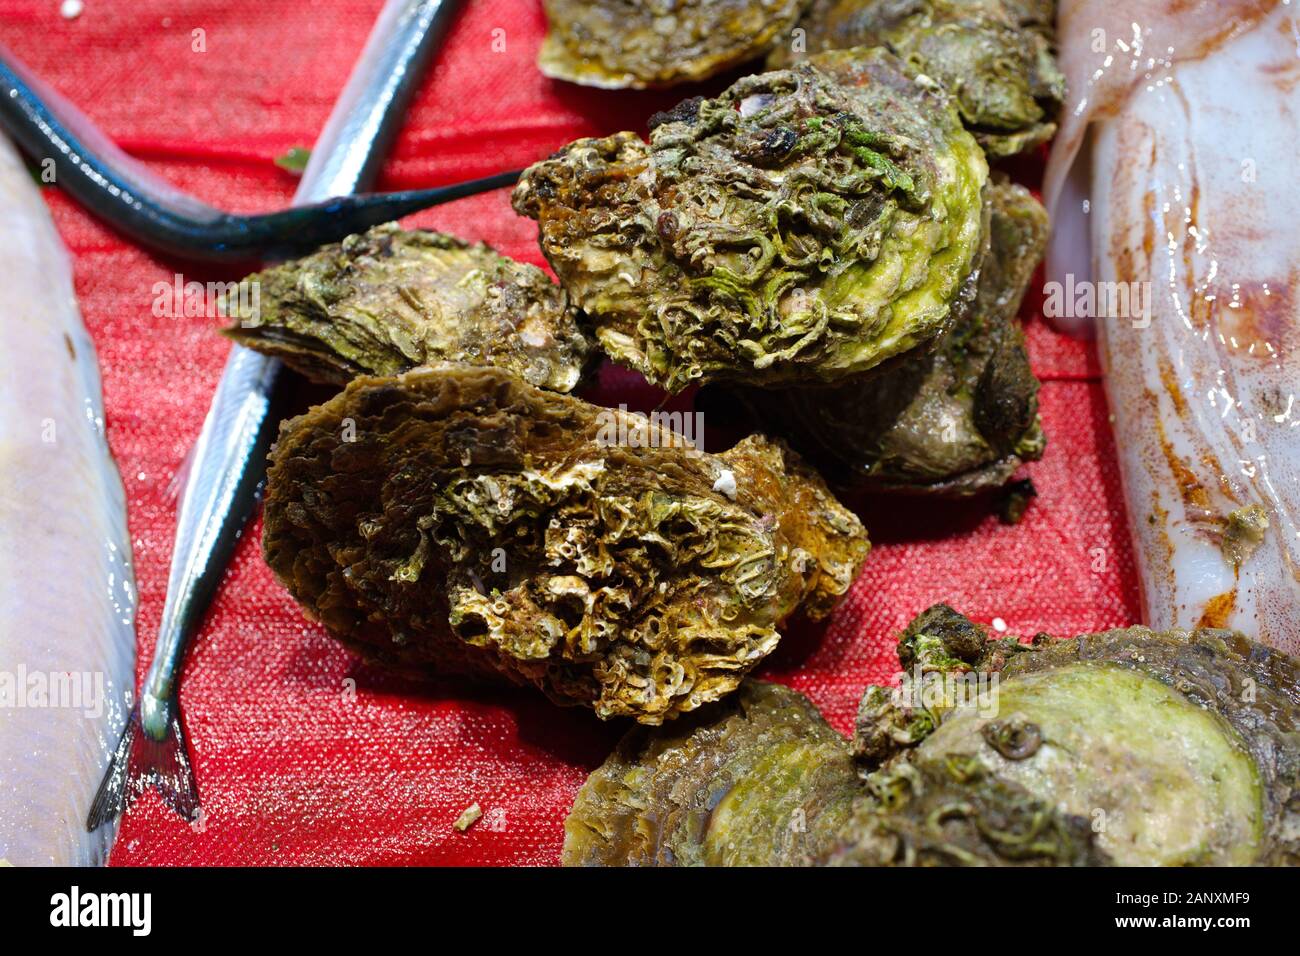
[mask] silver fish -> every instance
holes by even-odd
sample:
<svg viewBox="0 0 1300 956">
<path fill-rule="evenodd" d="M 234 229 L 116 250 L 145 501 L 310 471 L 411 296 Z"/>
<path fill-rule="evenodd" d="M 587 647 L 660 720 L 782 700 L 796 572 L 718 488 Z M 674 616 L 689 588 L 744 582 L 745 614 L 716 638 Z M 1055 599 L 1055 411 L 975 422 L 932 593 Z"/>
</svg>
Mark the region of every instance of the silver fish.
<svg viewBox="0 0 1300 956">
<path fill-rule="evenodd" d="M 188 819 L 197 818 L 199 799 L 180 717 L 178 686 L 185 654 L 215 593 L 247 519 L 256 508 L 268 450 L 278 423 L 272 409 L 280 362 L 235 345 L 228 360 L 194 450 L 179 509 L 175 547 L 155 653 L 141 693 L 91 807 L 86 826 L 92 830 L 123 812 L 146 787 L 155 786 L 166 805 Z M 295 196 L 295 204 L 307 204 L 354 192 L 371 182 L 425 66 L 457 6 L 454 0 L 387 0 L 359 60 L 316 145 Z"/>
<path fill-rule="evenodd" d="M 105 440 L 100 378 L 95 351 L 77 309 L 69 260 L 37 186 L 8 139 L 0 137 L 0 272 L 5 301 L 0 316 L 0 859 L 15 865 L 89 865 L 103 861 L 114 835 L 112 826 L 87 832 L 80 826 L 128 709 L 135 664 L 135 594 L 123 486 Z"/>
<path fill-rule="evenodd" d="M 1070 96 L 1046 176 L 1045 193 L 1054 221 L 1046 311 L 1066 327 L 1096 326 L 1143 588 L 1145 622 L 1157 630 L 1203 626 L 1235 629 L 1292 655 L 1300 653 L 1300 304 L 1300 193 L 1295 184 L 1295 155 L 1300 136 L 1300 5 L 1272 0 L 1223 0 L 1190 4 L 1176 0 L 1069 0 L 1061 4 L 1061 63 L 1070 81 Z"/>
</svg>

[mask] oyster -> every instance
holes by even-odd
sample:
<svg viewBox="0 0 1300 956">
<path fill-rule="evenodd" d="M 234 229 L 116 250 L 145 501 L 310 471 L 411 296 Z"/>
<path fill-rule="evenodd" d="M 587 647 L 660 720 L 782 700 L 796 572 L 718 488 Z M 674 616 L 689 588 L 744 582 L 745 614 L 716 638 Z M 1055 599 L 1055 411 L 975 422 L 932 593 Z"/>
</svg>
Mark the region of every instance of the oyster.
<svg viewBox="0 0 1300 956">
<path fill-rule="evenodd" d="M 971 758 L 955 756 L 950 760 L 891 768 L 866 781 L 872 795 L 856 801 L 853 815 L 837 836 L 837 843 L 820 862 L 832 866 L 1103 866 L 1113 862 L 1099 847 L 1087 818 L 1072 814 L 1036 796 L 1025 787 L 998 777 Z"/>
<path fill-rule="evenodd" d="M 1032 372 L 1017 311 L 1047 242 L 1046 212 L 1028 190 L 1000 179 L 991 185 L 990 247 L 983 257 L 974 299 L 962 306 L 955 324 L 930 351 L 921 351 L 839 385 L 818 388 L 744 389 L 736 395 L 766 432 L 783 436 L 822 469 L 833 485 L 846 488 L 965 495 L 1006 484 L 1023 462 L 1040 458 L 1046 443 L 1037 412 L 1038 383 Z"/>
<path fill-rule="evenodd" d="M 657 87 L 703 79 L 762 55 L 792 28 L 806 5 L 808 0 L 543 0 L 549 28 L 537 59 L 540 70 L 550 77 L 603 88 L 634 88 Z"/>
<path fill-rule="evenodd" d="M 896 57 L 870 50 L 841 83 L 811 65 L 741 79 L 716 99 L 692 99 L 655 118 L 648 145 L 632 133 L 580 140 L 526 171 L 513 196 L 516 210 L 539 221 L 541 247 L 575 303 L 590 316 L 605 352 L 671 391 L 714 379 L 769 384 L 839 381 L 930 341 L 950 326 L 954 305 L 975 264 L 982 240 L 982 191 L 988 175 L 983 152 L 962 128 L 944 93 L 908 77 Z"/>
<path fill-rule="evenodd" d="M 1234 632 L 1205 629 L 1159 632 L 1137 627 L 1060 640 L 1039 634 L 1032 645 L 972 640 L 983 631 L 942 604 L 921 615 L 903 635 L 899 657 L 913 664 L 901 694 L 869 688 L 859 715 L 854 747 L 877 786 L 899 774 L 934 774 L 958 764 L 1088 820 L 1099 850 L 1119 865 L 1300 864 L 1300 807 L 1295 800 L 1300 768 L 1300 663 Z M 990 697 L 980 701 L 961 691 L 977 676 L 995 677 Z M 962 681 L 942 680 L 943 674 L 963 676 Z"/>
<path fill-rule="evenodd" d="M 1300 663 L 1231 631 L 1156 632 L 1137 627 L 1061 640 L 1039 634 L 1030 645 L 1008 638 L 991 642 L 982 628 L 942 604 L 913 620 L 900 642 L 902 686 L 867 688 L 851 745 L 825 726 L 809 703 L 791 691 L 747 683 L 737 698 L 694 715 L 685 729 L 633 732 L 585 785 L 566 824 L 565 863 L 734 863 L 854 865 L 1227 865 L 1300 863 Z M 858 780 L 845 765 L 849 753 L 858 765 Z"/>
<path fill-rule="evenodd" d="M 992 158 L 1021 153 L 1050 139 L 1056 130 L 1054 119 L 1065 97 L 1065 80 L 1055 61 L 1055 3 L 1050 0 L 815 0 L 787 42 L 776 46 L 768 61 L 771 68 L 785 67 L 807 55 L 829 50 L 883 46 L 900 56 L 914 70 L 938 80 L 953 92 L 963 121 Z"/>
<path fill-rule="evenodd" d="M 849 818 L 862 786 L 844 740 L 803 695 L 778 685 L 748 679 L 733 696 L 659 730 L 639 728 L 629 732 L 609 759 L 588 778 L 566 820 L 563 865 L 762 865 L 795 864 L 819 858 L 830 850 L 834 836 Z"/>
<path fill-rule="evenodd" d="M 337 638 L 384 664 L 420 674 L 462 670 L 497 673 L 538 687 L 559 703 L 590 705 L 601 717 L 628 716 L 655 724 L 728 693 L 777 644 L 779 624 L 800 606 L 811 617 L 825 616 L 848 589 L 869 547 L 860 522 L 831 496 L 818 476 L 783 446 L 755 437 L 718 456 L 705 454 L 656 421 L 532 387 L 505 369 L 443 364 L 388 378 L 357 378 L 336 398 L 285 424 L 271 456 L 263 544 L 267 562 L 297 600 Z"/>
<path fill-rule="evenodd" d="M 949 777 L 945 770 L 931 782 L 897 773 L 890 786 L 873 793 L 855 767 L 847 745 L 803 695 L 781 686 L 748 679 L 735 695 L 659 730 L 631 730 L 608 760 L 589 777 L 566 820 L 563 862 L 566 866 L 603 865 L 676 866 L 699 865 L 858 865 L 964 863 L 1082 864 L 1100 861 L 1086 821 L 1059 813 L 1016 786 L 979 778 L 976 769 Z M 930 832 L 929 820 L 943 819 L 941 833 Z M 999 846 L 1014 848 L 1008 859 L 998 854 Z M 908 801 L 902 789 L 913 785 L 915 798 Z"/>
<path fill-rule="evenodd" d="M 253 309 L 231 311 L 236 323 L 225 333 L 240 344 L 278 357 L 312 380 L 342 385 L 361 374 L 388 375 L 439 361 L 497 365 L 515 371 L 532 385 L 566 393 L 576 386 L 594 349 L 563 292 L 539 268 L 510 260 L 481 243 L 472 245 L 449 235 L 419 230 L 406 231 L 391 222 L 325 247 L 307 257 L 270 268 L 244 280 L 258 290 Z"/>
</svg>

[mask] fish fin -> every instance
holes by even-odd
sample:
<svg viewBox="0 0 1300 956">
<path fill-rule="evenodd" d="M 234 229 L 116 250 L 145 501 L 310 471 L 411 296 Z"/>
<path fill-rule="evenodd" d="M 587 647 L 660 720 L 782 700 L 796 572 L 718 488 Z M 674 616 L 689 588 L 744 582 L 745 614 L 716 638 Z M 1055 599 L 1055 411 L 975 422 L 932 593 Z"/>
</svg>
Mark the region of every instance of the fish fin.
<svg viewBox="0 0 1300 956">
<path fill-rule="evenodd" d="M 86 824 L 88 832 L 126 812 L 137 797 L 151 786 L 158 791 L 165 805 L 189 821 L 195 820 L 199 805 L 198 792 L 178 709 L 174 709 L 166 737 L 160 741 L 154 740 L 142 729 L 138 703 L 133 709 L 92 804 Z"/>
<path fill-rule="evenodd" d="M 93 800 L 86 822 L 86 830 L 91 833 L 104 824 L 117 818 L 125 810 L 126 794 L 126 779 L 128 760 L 133 740 L 140 730 L 139 704 L 133 707 L 115 750 L 110 756 L 109 763 Z"/>
<path fill-rule="evenodd" d="M 151 785 L 160 795 L 165 805 L 189 821 L 193 821 L 199 808 L 199 800 L 196 783 L 180 718 L 179 708 L 175 708 L 166 739 L 154 742 L 147 734 L 141 733 L 132 752 L 130 777 L 140 780 L 140 789 Z"/>
</svg>

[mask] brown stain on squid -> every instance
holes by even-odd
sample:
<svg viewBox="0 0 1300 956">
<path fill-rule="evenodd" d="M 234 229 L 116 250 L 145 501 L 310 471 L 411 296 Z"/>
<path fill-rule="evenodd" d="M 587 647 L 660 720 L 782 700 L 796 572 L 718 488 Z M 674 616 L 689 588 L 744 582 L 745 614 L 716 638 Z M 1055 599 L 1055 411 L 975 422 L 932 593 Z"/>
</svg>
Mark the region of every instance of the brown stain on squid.
<svg viewBox="0 0 1300 956">
<path fill-rule="evenodd" d="M 1252 357 L 1268 361 L 1281 360 L 1291 350 L 1297 304 L 1293 292 L 1293 283 L 1299 278 L 1294 274 L 1281 282 L 1244 282 L 1231 292 L 1232 300 L 1217 310 L 1218 330 L 1226 345 L 1240 352 L 1248 352 Z"/>
<path fill-rule="evenodd" d="M 1159 375 L 1165 391 L 1173 404 L 1178 419 L 1185 419 L 1189 413 L 1189 407 L 1178 381 L 1174 367 L 1167 357 L 1161 356 L 1158 360 Z M 1220 491 L 1231 501 L 1238 502 L 1239 498 L 1229 478 L 1215 455 L 1207 450 L 1200 459 L 1205 474 L 1219 475 Z M 1203 490 L 1201 482 L 1195 478 L 1191 468 L 1175 455 L 1162 434 L 1161 445 L 1167 459 L 1171 458 L 1170 467 L 1180 479 L 1179 484 L 1180 490 L 1192 484 Z M 1209 508 L 1208 495 L 1202 502 L 1200 494 L 1195 496 L 1197 504 Z"/>
<path fill-rule="evenodd" d="M 1154 247 L 1155 195 L 1153 191 L 1149 190 L 1143 194 L 1143 236 L 1142 247 L 1147 263 L 1153 262 Z M 1157 163 L 1157 154 L 1155 142 L 1153 137 L 1149 154 L 1147 168 L 1154 169 Z"/>
<path fill-rule="evenodd" d="M 1298 303 L 1292 290 L 1300 279 L 1300 269 L 1292 269 L 1291 274 L 1280 281 L 1237 280 L 1227 277 L 1215 282 L 1213 288 L 1190 296 L 1187 307 L 1192 324 L 1205 335 L 1215 337 L 1221 346 L 1265 362 L 1281 361 L 1291 349 Z M 1140 247 L 1147 267 L 1141 274 L 1150 276 L 1156 252 L 1156 222 L 1163 222 L 1168 232 L 1182 231 L 1180 250 L 1183 270 L 1189 286 L 1195 286 L 1198 233 L 1200 229 L 1202 190 L 1194 163 L 1186 171 L 1189 178 L 1186 219 L 1174 209 L 1160 216 L 1154 190 L 1142 190 L 1142 236 Z M 1121 130 L 1124 152 L 1145 156 L 1145 165 L 1120 163 L 1112 178 L 1113 188 L 1120 193 L 1130 189 L 1134 177 L 1158 168 L 1157 139 L 1146 126 Z M 1119 231 L 1111 235 L 1111 258 L 1116 267 L 1117 280 L 1132 283 L 1140 278 L 1136 255 L 1128 236 Z M 1173 370 L 1160 367 L 1161 378 L 1180 415 L 1184 414 L 1187 406 L 1177 386 Z M 1172 91 L 1189 115 L 1193 111 L 1176 85 Z"/>
<path fill-rule="evenodd" d="M 1217 520 L 1208 492 L 1189 466 L 1174 450 L 1169 440 L 1161 416 L 1155 415 L 1155 425 L 1159 444 L 1180 495 L 1188 512 L 1189 520 Z M 1145 393 L 1153 406 L 1157 406 L 1157 397 L 1148 389 Z"/>
<path fill-rule="evenodd" d="M 1155 226 L 1156 218 L 1155 194 L 1149 190 L 1141 190 L 1142 215 L 1138 219 L 1142 227 L 1140 247 L 1143 257 L 1141 269 L 1137 260 L 1137 252 L 1127 233 L 1122 230 L 1112 230 L 1109 240 L 1110 258 L 1115 268 L 1115 277 L 1118 282 L 1131 284 L 1139 280 L 1139 276 L 1151 276 L 1156 246 Z M 1112 175 L 1112 189 L 1117 195 L 1132 194 L 1138 177 L 1146 177 L 1157 163 L 1156 141 L 1149 127 L 1141 124 L 1120 128 L 1122 151 L 1136 156 L 1142 152 L 1142 140 L 1150 142 L 1145 151 L 1147 158 L 1145 169 L 1137 163 L 1119 163 Z"/>
<path fill-rule="evenodd" d="M 1235 504 L 1242 504 L 1242 499 L 1234 485 L 1231 477 L 1222 467 L 1216 456 L 1211 452 L 1207 452 L 1201 457 L 1201 462 L 1209 474 L 1218 475 L 1220 491 L 1229 501 Z"/>
<path fill-rule="evenodd" d="M 1172 364 L 1167 357 L 1161 356 L 1159 360 L 1159 372 L 1162 384 L 1174 405 L 1175 410 L 1180 418 L 1186 417 L 1189 409 L 1180 387 Z"/>
<path fill-rule="evenodd" d="M 1252 30 L 1275 9 L 1277 0 L 1242 0 L 1226 3 L 1221 0 L 1214 0 L 1213 6 L 1223 8 L 1223 21 L 1219 29 L 1207 32 L 1190 53 L 1179 53 L 1176 58 L 1179 63 L 1205 59 L 1235 38 Z M 1204 0 L 1172 0 L 1168 5 L 1168 13 L 1173 21 L 1188 17 L 1204 6 Z"/>
<path fill-rule="evenodd" d="M 1278 0 L 1212 0 L 1213 13 L 1205 15 L 1206 0 L 1165 0 L 1161 3 L 1144 3 L 1143 24 L 1149 33 L 1148 43 L 1154 48 L 1175 47 L 1174 61 L 1179 64 L 1204 60 L 1237 37 L 1250 31 L 1275 10 Z M 1108 49 L 1066 68 L 1072 95 L 1063 112 L 1075 109 L 1079 91 L 1085 90 L 1089 100 L 1088 121 L 1080 126 L 1119 115 L 1134 88 L 1146 80 L 1138 71 L 1104 71 L 1104 57 L 1112 51 Z M 1133 10 L 1111 20 L 1088 2 L 1062 6 L 1058 19 L 1059 36 L 1086 35 L 1098 28 L 1105 29 L 1113 25 L 1121 35 L 1137 14 Z M 1057 143 L 1056 148 L 1072 148 L 1078 142 L 1072 137 Z M 1087 83 L 1087 78 L 1100 69 L 1104 72 L 1100 83 Z"/>
<path fill-rule="evenodd" d="M 1209 599 L 1206 603 L 1202 614 L 1196 627 L 1204 628 L 1227 629 L 1236 601 L 1236 587 L 1231 590 Z"/>
<path fill-rule="evenodd" d="M 1271 77 L 1273 83 L 1282 93 L 1291 94 L 1300 82 L 1300 59 L 1288 59 L 1278 63 L 1261 64 L 1261 72 Z M 1279 19 L 1276 25 L 1276 31 L 1290 42 L 1300 33 L 1300 22 L 1294 17 Z"/>
<path fill-rule="evenodd" d="M 1157 543 L 1163 552 L 1164 560 L 1159 566 L 1164 568 L 1163 582 L 1167 594 L 1172 595 L 1176 584 L 1173 569 L 1174 546 L 1168 535 L 1168 511 L 1161 505 L 1159 492 L 1154 490 L 1151 494 L 1151 511 L 1147 518 L 1147 522 L 1153 530 Z"/>
</svg>

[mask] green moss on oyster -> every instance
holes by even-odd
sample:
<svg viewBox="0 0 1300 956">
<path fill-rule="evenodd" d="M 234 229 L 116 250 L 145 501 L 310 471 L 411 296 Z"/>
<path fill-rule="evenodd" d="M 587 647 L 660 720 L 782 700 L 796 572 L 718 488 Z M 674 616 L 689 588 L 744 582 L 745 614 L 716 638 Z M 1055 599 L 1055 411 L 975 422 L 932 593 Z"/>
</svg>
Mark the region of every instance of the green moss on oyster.
<svg viewBox="0 0 1300 956">
<path fill-rule="evenodd" d="M 1010 864 L 1083 864 L 1103 861 L 1085 821 L 1059 813 L 1015 785 L 980 778 L 979 767 L 952 767 L 932 779 L 904 771 L 867 787 L 856 771 L 845 740 L 828 725 L 806 697 L 788 688 L 747 679 L 735 695 L 661 729 L 631 730 L 608 760 L 588 777 L 565 823 L 564 865 L 715 866 Z"/>
<path fill-rule="evenodd" d="M 896 59 L 875 51 L 838 82 L 811 65 L 742 79 L 717 98 L 690 100 L 655 120 L 648 145 L 632 133 L 579 141 L 526 171 L 513 196 L 516 210 L 539 221 L 542 249 L 574 301 L 592 318 L 601 345 L 610 356 L 674 392 L 698 381 L 727 380 L 760 384 L 839 381 L 931 341 L 950 325 L 954 304 L 973 269 L 982 239 L 982 190 L 988 174 L 982 151 L 964 131 L 944 94 L 905 75 Z"/>
<path fill-rule="evenodd" d="M 834 486 L 848 489 L 963 496 L 1004 485 L 1024 462 L 1040 458 L 1046 443 L 1037 411 L 1038 382 L 1032 372 L 1017 311 L 1047 242 L 1047 214 L 1025 188 L 997 179 L 989 186 L 990 226 L 973 294 L 958 307 L 955 323 L 931 349 L 920 349 L 883 367 L 830 387 L 747 389 L 732 393 L 766 432 L 784 437 L 819 466 Z"/>
<path fill-rule="evenodd" d="M 1234 632 L 1210 630 L 1154 632 L 1141 626 L 1060 640 L 1042 634 L 1026 645 L 1007 639 L 986 642 L 976 654 L 968 635 L 979 627 L 942 604 L 919 617 L 903 636 L 900 657 L 926 646 L 931 652 L 913 659 L 920 675 L 905 679 L 903 693 L 881 697 L 882 688 L 869 688 L 859 713 L 853 748 L 872 780 L 887 781 L 902 773 L 938 775 L 956 762 L 1089 822 L 1099 850 L 1116 863 L 1132 865 L 1300 864 L 1300 811 L 1295 808 L 1295 774 L 1300 758 L 1300 663 Z M 934 649 L 938 646 L 957 653 L 965 670 L 994 682 L 992 701 L 957 695 L 944 670 L 930 664 L 947 656 Z M 922 732 L 904 737 L 892 729 L 913 726 L 920 711 L 929 718 Z M 913 691 L 932 679 L 948 692 L 926 698 Z"/>
<path fill-rule="evenodd" d="M 915 765 L 943 767 L 956 758 L 972 758 L 990 773 L 1095 824 L 1100 847 L 1119 865 L 1244 865 L 1255 861 L 1259 851 L 1264 806 L 1255 765 L 1237 737 L 1214 713 L 1205 711 L 1167 685 L 1141 672 L 1105 662 L 1078 663 L 999 682 L 995 717 L 970 703 L 955 708 L 914 754 Z"/>
<path fill-rule="evenodd" d="M 1032 372 L 1017 311 L 1047 242 L 1047 213 L 1027 189 L 999 179 L 989 186 L 989 239 L 981 256 L 977 282 L 957 309 L 957 321 L 931 349 L 918 349 L 881 368 L 824 388 L 747 389 L 731 392 L 767 433 L 778 434 L 812 460 L 838 488 L 964 496 L 1005 484 L 1024 462 L 1041 458 L 1046 443 L 1037 410 L 1039 383 Z"/>
<path fill-rule="evenodd" d="M 894 765 L 871 776 L 866 782 L 870 795 L 855 802 L 853 815 L 837 834 L 838 842 L 820 862 L 832 866 L 1100 866 L 1113 862 L 1099 845 L 1089 820 L 1045 801 L 1017 783 L 999 778 L 974 759 L 956 756 L 944 762 Z"/>
<path fill-rule="evenodd" d="M 588 778 L 565 822 L 564 866 L 618 865 L 659 866 L 718 865 L 793 865 L 821 857 L 849 816 L 860 787 L 843 738 L 827 725 L 808 698 L 779 685 L 750 680 L 728 699 L 656 731 L 630 731 L 610 758 Z"/>
<path fill-rule="evenodd" d="M 1042 633 L 1025 645 L 1011 638 L 989 641 L 983 628 L 943 604 L 916 617 L 900 639 L 899 656 L 905 671 L 900 686 L 867 689 L 851 746 L 830 731 L 805 699 L 791 691 L 748 682 L 730 702 L 701 711 L 668 731 L 635 730 L 583 787 L 567 825 L 565 863 L 662 865 L 725 864 L 905 865 L 1300 865 L 1300 812 L 1296 802 L 1300 747 L 1300 662 L 1235 633 L 1205 629 L 1159 633 L 1138 627 L 1058 640 Z M 856 778 L 845 762 L 850 752 L 860 771 Z"/>
</svg>

